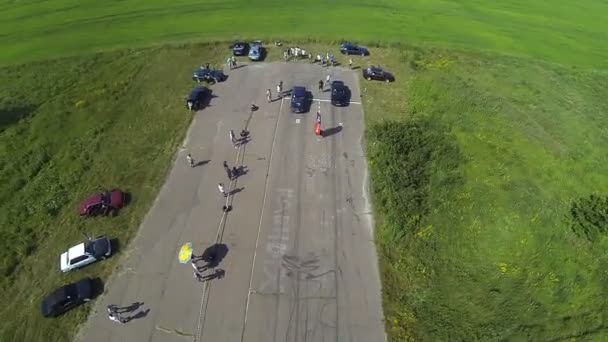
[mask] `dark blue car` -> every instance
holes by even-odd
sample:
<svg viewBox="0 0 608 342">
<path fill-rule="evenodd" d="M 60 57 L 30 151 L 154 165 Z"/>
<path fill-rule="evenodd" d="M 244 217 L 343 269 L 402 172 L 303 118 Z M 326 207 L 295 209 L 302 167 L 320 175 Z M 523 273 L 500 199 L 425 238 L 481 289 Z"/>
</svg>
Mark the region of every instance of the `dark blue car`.
<svg viewBox="0 0 608 342">
<path fill-rule="evenodd" d="M 347 106 L 350 101 L 350 92 L 347 86 L 341 81 L 333 81 L 331 84 L 331 104 L 335 106 Z"/>
<path fill-rule="evenodd" d="M 243 56 L 247 55 L 249 47 L 248 43 L 244 42 L 236 42 L 232 47 L 234 57 L 235 56 Z"/>
<path fill-rule="evenodd" d="M 204 87 L 196 87 L 192 89 L 190 95 L 186 99 L 186 108 L 191 111 L 196 111 L 202 108 L 206 97 L 209 93 L 208 89 Z"/>
<path fill-rule="evenodd" d="M 347 42 L 340 45 L 340 51 L 342 54 L 349 55 L 358 55 L 365 56 L 369 55 L 369 52 L 367 48 L 350 43 Z"/>
<path fill-rule="evenodd" d="M 291 100 L 291 105 L 290 105 L 292 113 L 303 113 L 307 111 L 307 93 L 305 87 L 295 86 L 293 89 Z"/>
<path fill-rule="evenodd" d="M 201 68 L 194 71 L 193 74 L 192 79 L 197 82 L 201 82 L 204 81 L 212 83 L 216 83 L 224 81 L 226 77 L 222 70 L 214 70 Z"/>
</svg>

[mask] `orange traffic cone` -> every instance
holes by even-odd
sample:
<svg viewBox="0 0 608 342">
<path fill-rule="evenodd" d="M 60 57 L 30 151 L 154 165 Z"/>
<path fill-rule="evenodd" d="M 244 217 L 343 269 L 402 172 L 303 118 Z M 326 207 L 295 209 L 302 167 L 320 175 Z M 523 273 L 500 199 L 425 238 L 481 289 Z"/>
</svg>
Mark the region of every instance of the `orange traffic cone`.
<svg viewBox="0 0 608 342">
<path fill-rule="evenodd" d="M 320 123 L 316 122 L 315 125 L 315 133 L 317 136 L 321 136 L 322 134 L 321 130 L 321 126 Z"/>
</svg>

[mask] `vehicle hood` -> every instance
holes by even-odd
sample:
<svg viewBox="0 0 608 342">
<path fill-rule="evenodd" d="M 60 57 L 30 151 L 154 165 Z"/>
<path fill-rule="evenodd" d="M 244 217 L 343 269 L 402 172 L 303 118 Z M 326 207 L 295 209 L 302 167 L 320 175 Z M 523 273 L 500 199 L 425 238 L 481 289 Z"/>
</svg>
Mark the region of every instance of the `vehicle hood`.
<svg viewBox="0 0 608 342">
<path fill-rule="evenodd" d="M 68 252 L 64 252 L 60 257 L 60 269 L 63 273 L 64 272 L 67 270 L 68 265 L 68 261 L 69 257 Z"/>
</svg>

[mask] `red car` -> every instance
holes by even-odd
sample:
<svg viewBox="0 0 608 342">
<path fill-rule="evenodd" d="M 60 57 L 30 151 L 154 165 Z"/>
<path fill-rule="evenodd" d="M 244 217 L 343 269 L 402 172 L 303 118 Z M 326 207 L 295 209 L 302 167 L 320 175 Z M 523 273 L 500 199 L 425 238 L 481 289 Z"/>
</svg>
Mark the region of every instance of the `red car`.
<svg viewBox="0 0 608 342">
<path fill-rule="evenodd" d="M 93 195 L 83 201 L 79 207 L 79 212 L 80 216 L 87 216 L 106 215 L 112 212 L 116 212 L 125 205 L 125 195 L 122 191 L 115 189 L 102 192 Z"/>
</svg>

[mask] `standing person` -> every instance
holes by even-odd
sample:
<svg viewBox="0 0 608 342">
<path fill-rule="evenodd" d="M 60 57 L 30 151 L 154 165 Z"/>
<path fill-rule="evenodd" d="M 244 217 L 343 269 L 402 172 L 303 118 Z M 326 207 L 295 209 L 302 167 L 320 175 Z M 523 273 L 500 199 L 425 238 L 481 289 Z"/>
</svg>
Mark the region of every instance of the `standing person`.
<svg viewBox="0 0 608 342">
<path fill-rule="evenodd" d="M 110 312 L 108 316 L 108 318 L 112 321 L 122 324 L 126 323 L 127 321 L 127 319 L 121 317 L 115 312 Z"/>
<path fill-rule="evenodd" d="M 218 188 L 219 192 L 223 194 L 224 197 L 227 197 L 227 195 L 225 191 L 223 183 L 218 183 Z"/>
<path fill-rule="evenodd" d="M 348 64 L 349 62 L 349 68 L 352 69 L 353 62 L 352 58 L 349 58 Z"/>
<path fill-rule="evenodd" d="M 331 76 L 328 74 L 326 77 L 326 82 L 328 86 L 330 83 Z"/>
<path fill-rule="evenodd" d="M 237 178 L 239 174 L 238 175 L 238 170 L 236 166 L 235 165 L 232 169 L 232 174 L 234 178 Z"/>
<path fill-rule="evenodd" d="M 326 54 L 325 58 L 329 63 L 329 54 L 327 51 Z"/>
<path fill-rule="evenodd" d="M 282 86 L 283 82 L 281 80 L 277 86 L 277 95 L 279 98 L 282 97 Z"/>
<path fill-rule="evenodd" d="M 318 88 L 319 92 L 323 92 L 324 84 L 325 83 L 321 80 L 319 80 L 318 84 Z"/>
<path fill-rule="evenodd" d="M 238 147 L 236 143 L 237 142 L 235 137 L 233 129 L 232 131 L 231 129 L 229 133 L 231 142 L 236 149 Z"/>
<path fill-rule="evenodd" d="M 227 57 L 229 58 L 226 61 L 226 63 L 230 70 L 234 69 L 232 67 L 232 61 L 231 57 Z"/>
<path fill-rule="evenodd" d="M 210 68 L 210 63 L 206 63 L 205 68 L 205 69 L 209 70 Z"/>
<path fill-rule="evenodd" d="M 272 99 L 271 96 L 271 91 L 269 87 L 266 92 L 267 99 L 268 103 L 270 103 Z"/>
<path fill-rule="evenodd" d="M 190 152 L 186 157 L 186 158 L 189 163 L 191 167 L 194 167 L 194 160 L 191 155 Z"/>
</svg>

